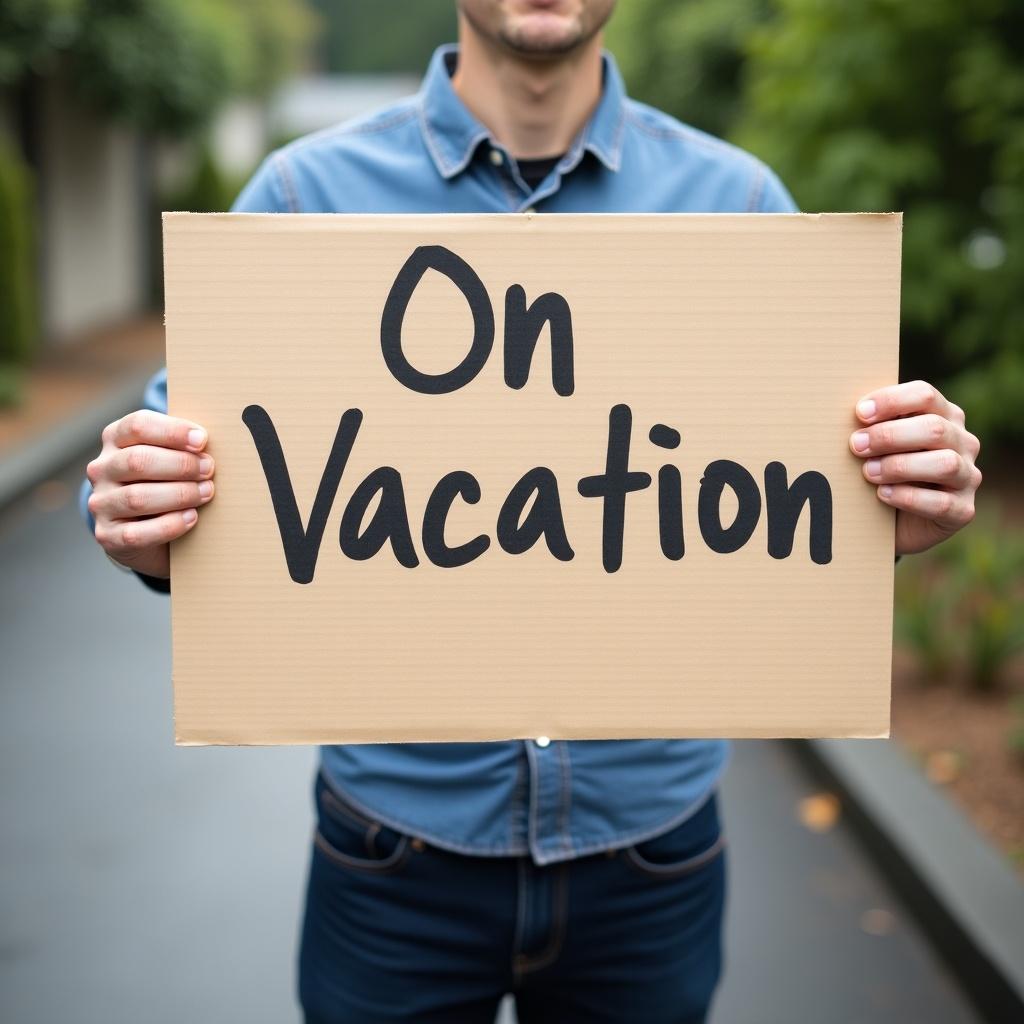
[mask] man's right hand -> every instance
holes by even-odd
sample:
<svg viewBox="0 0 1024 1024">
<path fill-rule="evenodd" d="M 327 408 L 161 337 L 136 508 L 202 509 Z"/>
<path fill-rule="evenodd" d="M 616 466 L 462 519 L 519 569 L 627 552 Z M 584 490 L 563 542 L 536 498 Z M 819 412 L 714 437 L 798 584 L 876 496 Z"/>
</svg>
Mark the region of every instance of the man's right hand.
<svg viewBox="0 0 1024 1024">
<path fill-rule="evenodd" d="M 131 413 L 108 425 L 102 433 L 103 450 L 87 467 L 87 475 L 93 489 L 87 505 L 95 520 L 95 539 L 114 560 L 144 575 L 163 578 L 170 576 L 169 542 L 189 531 L 197 521 L 199 508 L 213 497 L 214 460 L 204 452 L 208 433 L 195 423 L 146 410 Z"/>
</svg>

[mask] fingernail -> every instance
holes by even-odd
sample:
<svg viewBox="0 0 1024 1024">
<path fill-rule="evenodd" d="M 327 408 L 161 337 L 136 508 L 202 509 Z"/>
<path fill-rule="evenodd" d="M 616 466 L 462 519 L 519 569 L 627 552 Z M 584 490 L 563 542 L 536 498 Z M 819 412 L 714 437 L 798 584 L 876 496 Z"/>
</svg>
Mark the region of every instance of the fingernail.
<svg viewBox="0 0 1024 1024">
<path fill-rule="evenodd" d="M 200 449 L 204 444 L 206 440 L 206 435 L 204 431 L 199 429 L 191 429 L 188 433 L 188 445 L 193 448 Z"/>
<path fill-rule="evenodd" d="M 204 481 L 199 484 L 198 489 L 200 497 L 204 499 L 208 499 L 212 496 L 214 488 L 212 482 Z"/>
<path fill-rule="evenodd" d="M 890 485 L 884 485 L 880 487 L 878 492 L 881 497 L 885 499 L 888 499 L 892 497 L 893 489 Z"/>
<path fill-rule="evenodd" d="M 868 476 L 873 478 L 880 475 L 881 468 L 881 464 L 879 460 L 869 460 L 865 465 L 865 471 Z"/>
<path fill-rule="evenodd" d="M 864 451 L 869 447 L 870 437 L 868 433 L 863 431 L 853 434 L 852 439 L 853 448 L 857 451 Z"/>
<path fill-rule="evenodd" d="M 202 456 L 199 461 L 199 470 L 201 475 L 206 476 L 213 472 L 213 459 L 207 456 Z"/>
<path fill-rule="evenodd" d="M 182 514 L 183 521 L 187 524 L 190 525 L 196 521 L 198 517 L 198 512 L 194 509 L 185 509 Z"/>
<path fill-rule="evenodd" d="M 867 399 L 857 403 L 857 414 L 865 421 L 873 419 L 877 413 L 876 404 L 874 400 Z"/>
</svg>

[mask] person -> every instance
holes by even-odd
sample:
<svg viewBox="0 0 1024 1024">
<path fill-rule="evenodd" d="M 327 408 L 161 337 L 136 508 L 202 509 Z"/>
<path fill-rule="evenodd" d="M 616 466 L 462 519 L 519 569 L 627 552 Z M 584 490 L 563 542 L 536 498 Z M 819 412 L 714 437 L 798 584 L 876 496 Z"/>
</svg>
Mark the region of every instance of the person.
<svg viewBox="0 0 1024 1024">
<path fill-rule="evenodd" d="M 541 737 L 528 742 L 324 746 L 314 792 L 318 811 L 299 960 L 299 995 L 308 1024 L 492 1021 L 503 993 L 513 993 L 523 1023 L 588 1021 L 692 1024 L 705 1019 L 720 973 L 725 866 L 716 788 L 728 753 L 721 740 L 559 741 Z M 792 212 L 795 204 L 774 173 L 751 155 L 628 98 L 612 57 L 602 50 L 602 32 L 615 0 L 459 0 L 459 44 L 436 51 L 417 96 L 361 119 L 302 138 L 267 156 L 233 208 L 249 212 Z M 110 557 L 157 590 L 170 589 L 168 543 L 194 528 L 216 489 L 204 426 L 166 415 L 166 378 L 160 374 L 150 385 L 145 408 L 122 417 L 102 431 L 102 452 L 88 465 L 85 495 L 96 538 Z M 861 399 L 850 444 L 879 499 L 897 511 L 896 554 L 922 551 L 970 521 L 980 474 L 975 465 L 980 443 L 966 430 L 963 412 L 924 381 L 882 387 Z"/>
</svg>

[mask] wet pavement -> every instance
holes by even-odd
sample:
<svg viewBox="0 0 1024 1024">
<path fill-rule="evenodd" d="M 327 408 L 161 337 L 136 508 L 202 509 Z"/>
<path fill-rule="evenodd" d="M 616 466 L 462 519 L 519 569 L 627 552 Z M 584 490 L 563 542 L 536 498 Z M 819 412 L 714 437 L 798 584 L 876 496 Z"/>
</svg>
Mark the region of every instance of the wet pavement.
<svg viewBox="0 0 1024 1024">
<path fill-rule="evenodd" d="M 110 565 L 78 519 L 73 497 L 83 463 L 0 516 L 0 1021 L 22 1024 L 209 1021 L 284 1024 L 300 1019 L 293 998 L 294 954 L 311 821 L 312 750 L 305 748 L 174 748 L 170 685 L 169 602 Z M 967 1024 L 978 1019 L 882 878 L 875 871 L 829 800 L 821 798 L 785 746 L 769 742 L 737 742 L 722 798 L 729 845 L 727 968 L 711 1024 Z"/>
</svg>

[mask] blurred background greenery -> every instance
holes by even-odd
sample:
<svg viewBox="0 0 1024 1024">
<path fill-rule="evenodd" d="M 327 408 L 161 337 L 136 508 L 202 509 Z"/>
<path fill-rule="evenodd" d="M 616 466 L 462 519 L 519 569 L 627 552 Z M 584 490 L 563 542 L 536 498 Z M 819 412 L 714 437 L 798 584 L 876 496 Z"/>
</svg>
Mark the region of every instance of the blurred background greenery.
<svg viewBox="0 0 1024 1024">
<path fill-rule="evenodd" d="M 929 378 L 949 389 L 989 445 L 1024 440 L 1024 5 L 1014 0 L 935 0 L 925 5 L 896 0 L 630 0 L 619 5 L 608 36 L 633 94 L 698 127 L 747 147 L 775 167 L 804 210 L 904 210 L 903 376 Z M 198 137 L 193 166 L 163 198 L 197 209 L 223 209 L 249 169 L 224 170 L 206 142 L 212 121 L 232 96 L 266 97 L 290 75 L 313 68 L 324 74 L 421 72 L 434 45 L 454 37 L 453 0 L 375 0 L 374 4 L 325 0 L 0 0 L 0 87 L 15 91 L 29 79 L 61 74 L 79 102 L 155 137 Z M 32 235 L 25 156 L 6 139 L 0 153 L 1 362 L 15 365 L 28 357 L 39 325 L 24 264 Z"/>
<path fill-rule="evenodd" d="M 925 3 L 890 0 L 632 0 L 621 5 L 609 40 L 635 95 L 699 127 L 743 145 L 774 166 L 804 211 L 905 211 L 901 367 L 904 379 L 925 378 L 944 385 L 967 410 L 973 427 L 990 442 L 1024 440 L 1024 6 L 1017 0 L 931 0 Z"/>
<path fill-rule="evenodd" d="M 803 210 L 905 211 L 901 377 L 931 379 L 967 410 L 970 425 L 984 440 L 986 458 L 1012 462 L 1024 433 L 1024 5 L 1014 0 L 934 0 L 926 5 L 894 0 L 630 0 L 620 3 L 607 36 L 634 96 L 753 151 L 777 170 Z M 33 108 L 51 80 L 58 80 L 74 107 L 135 132 L 153 148 L 174 153 L 169 174 L 148 162 L 149 271 L 146 302 L 159 302 L 159 209 L 224 210 L 267 149 L 309 128 L 300 121 L 271 118 L 275 98 L 297 80 L 368 82 L 389 79 L 412 89 L 436 45 L 455 38 L 454 0 L 88 0 L 0 0 L 0 81 L 8 116 L 0 122 L 0 406 L 17 400 L 21 374 L 46 339 L 38 221 L 47 167 Z M 955 628 L 930 605 L 916 606 L 908 589 L 901 635 L 937 667 Z M 256 106 L 264 137 L 248 157 L 228 159 L 214 129 L 225 111 L 244 101 Z M 990 519 L 972 533 L 999 536 L 1006 530 Z M 1009 557 L 998 545 L 993 558 Z"/>
<path fill-rule="evenodd" d="M 929 379 L 966 410 L 969 425 L 983 440 L 982 465 L 990 477 L 979 497 L 980 516 L 968 530 L 925 555 L 903 560 L 896 575 L 893 728 L 921 758 L 932 780 L 953 787 L 993 835 L 1024 865 L 1024 823 L 1020 767 L 1024 765 L 1024 535 L 1020 444 L 1024 437 L 1024 5 L 1016 0 L 930 0 L 632 0 L 619 6 L 608 38 L 634 96 L 752 151 L 775 169 L 805 211 L 904 211 L 900 379 Z"/>
<path fill-rule="evenodd" d="M 983 439 L 983 516 L 955 542 L 899 566 L 897 604 L 896 722 L 922 750 L 958 746 L 941 764 L 982 763 L 990 746 L 1024 761 L 1021 652 L 1024 647 L 1024 494 L 1018 449 L 1024 437 L 1024 3 L 1004 0 L 621 0 L 607 35 L 633 96 L 752 151 L 774 167 L 805 211 L 905 211 L 901 377 L 930 379 L 967 410 L 969 426 Z M 0 409 L 15 410 L 35 369 L 74 351 L 91 332 L 159 309 L 161 209 L 225 210 L 268 148 L 413 90 L 435 46 L 456 37 L 453 0 L 0 0 Z M 1002 701 L 993 727 L 980 727 L 973 751 L 963 747 L 964 724 L 977 709 L 970 701 Z M 940 690 L 953 702 L 938 709 L 931 697 Z M 1024 852 L 1024 826 L 1012 832 Z"/>
</svg>

